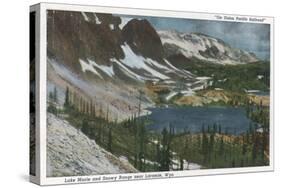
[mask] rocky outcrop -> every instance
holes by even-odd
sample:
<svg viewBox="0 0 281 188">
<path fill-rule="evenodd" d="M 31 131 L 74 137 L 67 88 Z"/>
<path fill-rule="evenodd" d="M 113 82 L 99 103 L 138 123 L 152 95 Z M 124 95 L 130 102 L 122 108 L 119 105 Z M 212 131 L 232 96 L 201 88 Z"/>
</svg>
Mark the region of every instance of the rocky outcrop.
<svg viewBox="0 0 281 188">
<path fill-rule="evenodd" d="M 79 130 L 70 125 L 68 122 L 55 116 L 55 115 L 49 113 L 47 120 L 47 176 L 51 177 L 72 176 L 83 175 L 108 174 L 117 173 L 123 173 L 138 172 L 128 161 L 121 160 L 110 153 L 106 151 L 96 144 L 94 140 L 91 140 Z"/>
</svg>

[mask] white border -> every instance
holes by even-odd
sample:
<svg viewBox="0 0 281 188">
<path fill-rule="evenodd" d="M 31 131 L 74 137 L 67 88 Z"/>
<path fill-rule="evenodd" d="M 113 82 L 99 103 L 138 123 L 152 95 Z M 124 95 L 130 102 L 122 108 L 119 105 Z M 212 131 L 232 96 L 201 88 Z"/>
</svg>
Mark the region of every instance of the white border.
<svg viewBox="0 0 281 188">
<path fill-rule="evenodd" d="M 226 21 L 230 20 L 218 20 L 217 16 L 234 16 L 232 17 L 240 16 L 250 18 L 262 19 L 262 22 L 250 21 L 235 21 L 237 22 L 241 22 L 261 24 L 270 24 L 270 65 L 271 72 L 270 99 L 270 165 L 262 167 L 225 168 L 223 169 L 208 169 L 200 170 L 180 171 L 158 172 L 127 174 L 110 174 L 106 175 L 80 176 L 81 177 L 87 177 L 91 178 L 104 177 L 110 177 L 122 175 L 133 175 L 137 174 L 139 175 L 160 174 L 165 178 L 167 173 L 172 174 L 176 177 L 196 176 L 205 175 L 212 175 L 225 174 L 242 173 L 257 172 L 274 171 L 274 135 L 273 118 L 274 108 L 273 104 L 274 96 L 273 68 L 274 54 L 274 46 L 273 42 L 274 32 L 274 18 L 272 17 L 249 16 L 241 15 L 218 14 L 191 12 L 170 11 L 164 10 L 156 10 L 125 8 L 95 6 L 83 5 L 60 4 L 54 3 L 39 3 L 40 11 L 40 83 L 40 137 L 40 185 L 46 185 L 69 184 L 64 182 L 66 177 L 51 178 L 46 176 L 46 142 L 46 129 L 47 125 L 46 114 L 46 101 L 47 93 L 46 89 L 47 83 L 47 61 L 46 57 L 47 47 L 47 25 L 46 10 L 55 10 L 74 11 L 107 13 L 128 15 L 151 16 L 181 18 L 185 18 L 205 20 Z M 106 182 L 104 181 L 91 181 L 89 182 L 74 182 L 77 183 Z M 77 179 L 77 175 L 71 178 Z M 115 180 L 119 182 L 124 180 Z M 148 179 L 156 179 L 154 178 L 145 178 Z"/>
</svg>

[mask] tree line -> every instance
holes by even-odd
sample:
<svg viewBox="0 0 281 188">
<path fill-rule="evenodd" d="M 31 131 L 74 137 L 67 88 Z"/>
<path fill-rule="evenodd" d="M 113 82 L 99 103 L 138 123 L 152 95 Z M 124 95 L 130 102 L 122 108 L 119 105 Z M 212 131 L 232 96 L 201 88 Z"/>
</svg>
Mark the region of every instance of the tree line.
<svg viewBox="0 0 281 188">
<path fill-rule="evenodd" d="M 149 124 L 147 116 L 142 117 L 141 112 L 143 92 L 139 91 L 138 110 L 125 120 L 119 121 L 117 115 L 114 119 L 108 107 L 94 100 L 89 99 L 71 90 L 67 87 L 65 90 L 64 102 L 61 109 L 57 107 L 58 99 L 57 89 L 54 87 L 53 91 L 49 93 L 48 111 L 57 115 L 64 114 L 69 122 L 79 130 L 80 130 L 90 138 L 95 140 L 98 144 L 112 153 L 118 156 L 122 155 L 126 156 L 133 165 L 140 171 L 167 171 L 171 169 L 174 157 L 179 158 L 180 163 L 179 170 L 184 170 L 184 160 L 200 164 L 206 168 L 239 167 L 248 166 L 263 165 L 268 163 L 268 136 L 267 122 L 268 112 L 261 104 L 254 107 L 249 104 L 245 107 L 249 117 L 254 118 L 264 127 L 263 132 L 258 132 L 259 125 L 256 123 L 249 125 L 248 131 L 244 134 L 234 136 L 229 134 L 227 129 L 222 131 L 222 125 L 216 124 L 209 126 L 202 126 L 201 131 L 196 134 L 186 131 L 182 133 L 175 134 L 175 128 L 170 124 L 168 128 L 164 128 L 161 133 L 155 133 L 149 132 L 146 126 Z M 151 160 L 155 164 L 149 164 Z M 172 155 L 175 151 L 176 156 Z"/>
</svg>

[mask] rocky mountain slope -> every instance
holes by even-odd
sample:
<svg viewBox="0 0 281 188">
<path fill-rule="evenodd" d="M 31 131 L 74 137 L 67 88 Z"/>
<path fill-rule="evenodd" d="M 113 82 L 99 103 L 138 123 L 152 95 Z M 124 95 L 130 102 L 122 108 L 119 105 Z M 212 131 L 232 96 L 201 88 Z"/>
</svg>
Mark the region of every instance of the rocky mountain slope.
<svg viewBox="0 0 281 188">
<path fill-rule="evenodd" d="M 139 19 L 134 19 L 130 20 L 122 27 L 120 27 L 121 19 L 117 16 L 108 14 L 77 12 L 48 11 L 48 80 L 59 87 L 64 90 L 67 86 L 84 95 L 95 102 L 101 103 L 102 106 L 108 106 L 111 114 L 120 119 L 125 118 L 137 112 L 139 91 L 140 90 L 144 91 L 147 95 L 142 96 L 142 109 L 154 105 L 146 92 L 146 82 L 161 83 L 170 88 L 174 88 L 178 80 L 185 80 L 186 87 L 190 87 L 197 80 L 195 76 L 186 70 L 181 70 L 175 67 L 165 58 L 163 46 L 157 32 L 147 20 Z"/>
<path fill-rule="evenodd" d="M 234 48 L 227 44 L 223 41 L 219 39 L 203 34 L 199 33 L 182 33 L 175 31 L 157 31 L 160 37 L 165 50 L 165 54 L 168 56 L 177 54 L 181 54 L 188 58 L 194 58 L 215 63 L 224 64 L 238 64 L 249 63 L 258 61 L 258 58 L 252 53 L 239 49 Z"/>
<path fill-rule="evenodd" d="M 158 31 L 145 19 L 125 19 L 116 15 L 98 13 L 78 12 L 56 11 L 48 11 L 48 30 L 47 34 L 48 44 L 48 80 L 59 87 L 63 90 L 68 86 L 77 92 L 92 100 L 98 101 L 103 106 L 108 106 L 112 114 L 120 119 L 125 118 L 137 112 L 139 96 L 139 91 L 146 93 L 142 99 L 142 108 L 149 107 L 155 105 L 152 99 L 151 92 L 147 88 L 147 84 L 165 89 L 167 101 L 178 93 L 185 95 L 190 95 L 195 91 L 207 87 L 210 78 L 204 77 L 198 77 L 187 70 L 179 69 L 176 62 L 189 63 L 193 58 L 213 63 L 228 64 L 237 64 L 254 62 L 258 60 L 254 54 L 238 49 L 233 48 L 229 45 L 218 39 L 201 34 L 192 33 L 190 34 L 173 31 Z"/>
<path fill-rule="evenodd" d="M 55 177 L 64 176 L 90 175 L 101 174 L 120 173 L 124 173 L 137 172 L 137 170 L 127 161 L 118 158 L 106 151 L 96 144 L 94 140 L 91 140 L 79 130 L 70 125 L 68 122 L 57 117 L 52 114 L 48 114 L 47 129 L 47 176 Z"/>
<path fill-rule="evenodd" d="M 147 80 L 152 80 L 156 81 L 173 79 L 182 77 L 187 77 L 191 78 L 192 76 L 184 71 L 177 70 L 176 73 L 164 57 L 164 50 L 159 36 L 156 31 L 147 20 L 131 19 L 121 30 L 118 25 L 122 22 L 119 17 L 108 14 L 76 12 L 48 11 L 48 57 L 55 60 L 64 65 L 73 72 L 78 74 L 86 80 L 91 80 L 96 79 L 107 80 L 112 78 L 122 80 L 122 82 L 127 81 L 143 82 Z M 76 31 L 79 27 L 79 32 Z"/>
</svg>

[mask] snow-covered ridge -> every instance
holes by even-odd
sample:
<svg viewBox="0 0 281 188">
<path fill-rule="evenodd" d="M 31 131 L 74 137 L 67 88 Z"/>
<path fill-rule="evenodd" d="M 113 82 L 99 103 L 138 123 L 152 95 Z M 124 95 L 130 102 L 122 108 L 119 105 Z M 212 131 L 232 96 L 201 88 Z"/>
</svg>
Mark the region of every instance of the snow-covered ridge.
<svg viewBox="0 0 281 188">
<path fill-rule="evenodd" d="M 68 122 L 55 116 L 55 115 L 48 113 L 47 120 L 47 176 L 51 177 L 68 176 L 103 174 L 119 173 L 123 173 L 138 172 L 130 163 L 119 159 L 110 153 L 106 151 L 96 144 L 94 140 L 91 140 L 79 130 L 70 125 Z"/>
<path fill-rule="evenodd" d="M 243 50 L 233 48 L 229 45 L 225 43 L 221 40 L 203 34 L 195 33 L 182 33 L 175 31 L 157 31 L 161 39 L 163 45 L 168 44 L 173 46 L 174 50 L 181 53 L 185 56 L 189 58 L 191 57 L 195 57 L 199 59 L 216 63 L 225 64 L 236 64 L 254 62 L 258 60 L 255 55 Z M 203 55 L 204 52 L 209 54 L 213 57 L 208 57 L 208 55 Z M 211 48 L 214 51 L 210 51 Z"/>
</svg>

